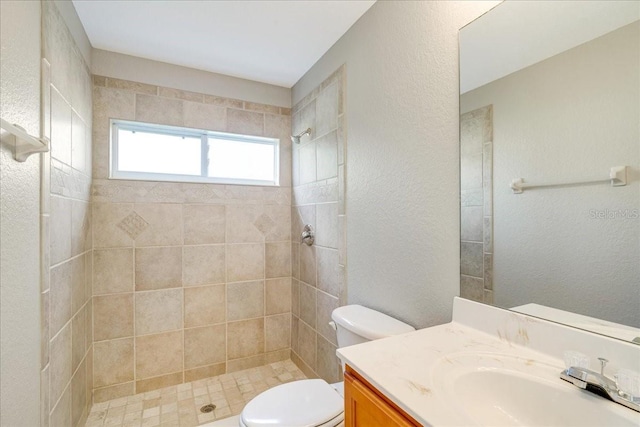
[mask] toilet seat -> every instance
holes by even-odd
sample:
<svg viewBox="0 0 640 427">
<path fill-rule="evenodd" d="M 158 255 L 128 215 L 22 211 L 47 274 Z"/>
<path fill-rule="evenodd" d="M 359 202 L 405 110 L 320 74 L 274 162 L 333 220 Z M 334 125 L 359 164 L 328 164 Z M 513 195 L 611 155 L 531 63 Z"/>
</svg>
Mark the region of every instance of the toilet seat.
<svg viewBox="0 0 640 427">
<path fill-rule="evenodd" d="M 245 427 L 283 426 L 290 427 L 335 427 L 344 420 L 344 408 L 343 399 L 333 387 L 321 379 L 296 381 L 280 385 L 263 392 L 250 401 L 243 410 L 240 417 L 240 426 Z"/>
</svg>

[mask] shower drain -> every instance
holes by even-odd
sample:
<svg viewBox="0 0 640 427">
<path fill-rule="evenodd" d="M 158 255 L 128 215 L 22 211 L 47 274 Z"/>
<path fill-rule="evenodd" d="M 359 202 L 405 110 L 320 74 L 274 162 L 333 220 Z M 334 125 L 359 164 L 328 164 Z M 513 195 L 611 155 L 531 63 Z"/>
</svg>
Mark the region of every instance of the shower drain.
<svg viewBox="0 0 640 427">
<path fill-rule="evenodd" d="M 209 413 L 213 411 L 217 407 L 213 404 L 208 404 L 201 407 L 200 410 L 203 413 Z"/>
</svg>

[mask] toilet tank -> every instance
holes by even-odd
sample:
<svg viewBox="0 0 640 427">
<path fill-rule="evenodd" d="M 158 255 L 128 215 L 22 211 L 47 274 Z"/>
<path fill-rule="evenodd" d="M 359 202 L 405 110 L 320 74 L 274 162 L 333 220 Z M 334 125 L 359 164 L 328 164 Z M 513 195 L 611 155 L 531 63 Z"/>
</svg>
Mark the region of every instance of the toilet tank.
<svg viewBox="0 0 640 427">
<path fill-rule="evenodd" d="M 338 347 L 344 347 L 399 334 L 410 332 L 416 330 L 412 326 L 377 311 L 358 305 L 347 305 L 335 309 L 332 313 L 332 319 L 335 323 L 336 327 Z"/>
</svg>

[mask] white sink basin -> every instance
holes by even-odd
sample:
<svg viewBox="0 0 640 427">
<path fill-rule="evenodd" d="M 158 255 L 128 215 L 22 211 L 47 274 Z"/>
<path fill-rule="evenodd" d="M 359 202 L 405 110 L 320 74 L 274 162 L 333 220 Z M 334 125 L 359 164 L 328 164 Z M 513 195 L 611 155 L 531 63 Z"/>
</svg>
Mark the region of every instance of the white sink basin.
<svg viewBox="0 0 640 427">
<path fill-rule="evenodd" d="M 444 358 L 433 367 L 434 388 L 443 390 L 443 397 L 452 410 L 466 418 L 469 425 L 506 426 L 626 426 L 640 427 L 640 413 L 629 409 L 582 390 L 558 378 L 561 368 L 532 360 L 504 355 L 485 353 L 465 353 Z"/>
</svg>

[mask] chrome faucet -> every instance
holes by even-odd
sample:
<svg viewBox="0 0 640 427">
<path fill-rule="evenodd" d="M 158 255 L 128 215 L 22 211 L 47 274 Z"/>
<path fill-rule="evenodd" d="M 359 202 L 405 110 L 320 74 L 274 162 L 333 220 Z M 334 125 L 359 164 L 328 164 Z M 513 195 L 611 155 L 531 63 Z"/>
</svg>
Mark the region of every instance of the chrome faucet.
<svg viewBox="0 0 640 427">
<path fill-rule="evenodd" d="M 573 384 L 578 387 L 599 395 L 636 411 L 640 411 L 640 397 L 635 397 L 619 389 L 617 382 L 608 377 L 604 373 L 604 369 L 608 360 L 603 358 L 598 358 L 601 364 L 601 368 L 600 373 L 594 371 L 587 368 L 572 366 L 560 373 L 560 378 Z"/>
</svg>

